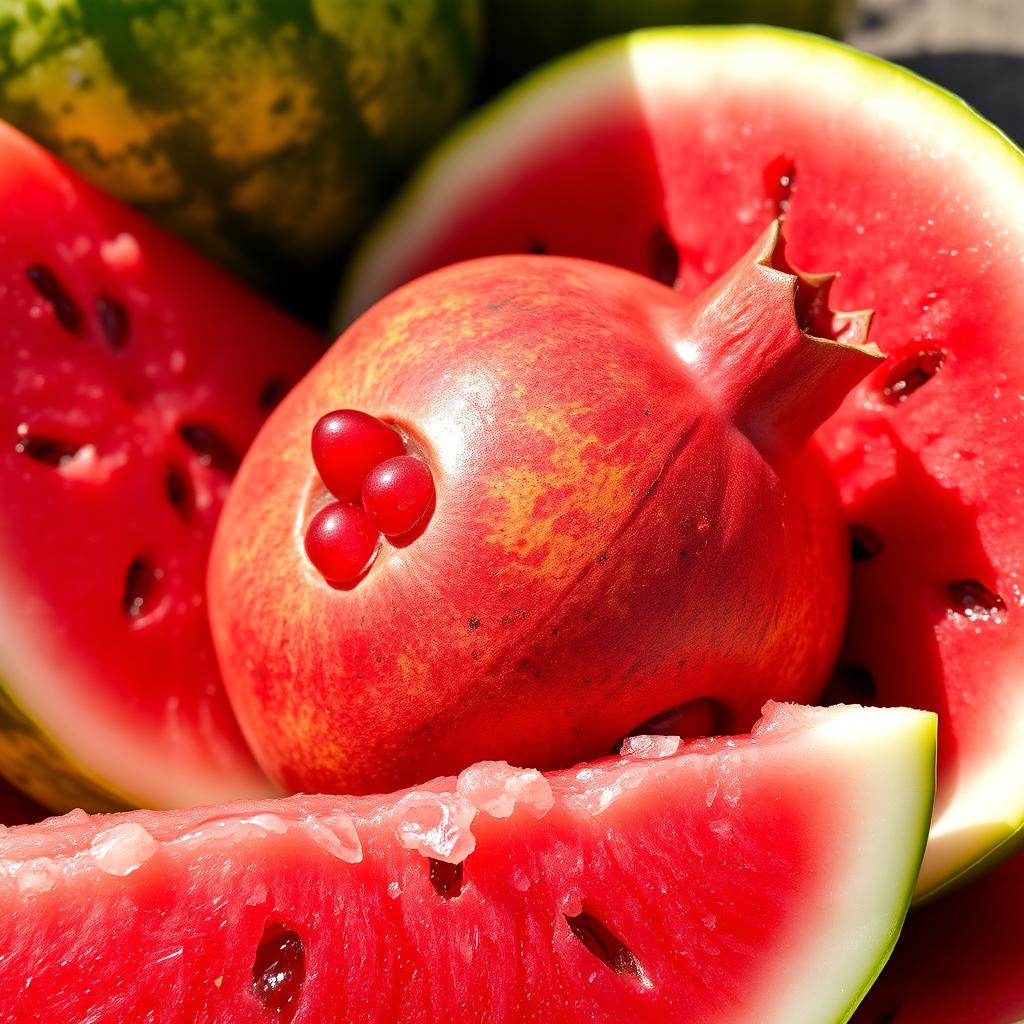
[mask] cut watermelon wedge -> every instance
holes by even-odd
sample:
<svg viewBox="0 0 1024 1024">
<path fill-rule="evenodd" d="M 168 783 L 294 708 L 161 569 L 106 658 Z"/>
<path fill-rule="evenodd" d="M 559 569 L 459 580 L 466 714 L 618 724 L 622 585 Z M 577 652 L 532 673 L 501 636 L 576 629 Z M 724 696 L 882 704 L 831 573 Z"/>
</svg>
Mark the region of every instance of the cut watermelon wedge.
<svg viewBox="0 0 1024 1024">
<path fill-rule="evenodd" d="M 317 337 L 73 174 L 27 138 L 0 123 L 0 295 L 4 314 L 0 331 L 0 686 L 0 766 L 7 777 L 52 809 L 113 809 L 138 804 L 165 806 L 268 794 L 270 787 L 248 754 L 220 682 L 205 610 L 205 568 L 212 532 L 236 463 L 276 400 L 306 371 L 320 349 Z"/>
<path fill-rule="evenodd" d="M 773 216 L 783 216 L 788 255 L 806 271 L 840 270 L 831 295 L 839 309 L 874 309 L 871 337 L 892 358 L 858 387 L 818 437 L 833 465 L 850 523 L 855 564 L 851 621 L 837 686 L 842 699 L 926 707 L 940 712 L 939 793 L 918 895 L 935 891 L 1010 846 L 1024 822 L 1024 595 L 1020 573 L 1024 555 L 1024 349 L 1019 328 L 1024 313 L 1024 165 L 1021 152 L 956 98 L 906 71 L 822 39 L 768 28 L 657 30 L 601 45 L 544 70 L 479 114 L 433 156 L 361 252 L 346 291 L 343 316 L 350 318 L 390 288 L 431 268 L 472 256 L 523 250 L 589 257 L 630 267 L 695 296 L 743 253 Z"/>
<path fill-rule="evenodd" d="M 803 1024 L 845 1021 L 886 959 L 899 932 L 923 849 L 933 789 L 935 716 L 916 711 L 771 705 L 751 736 L 680 742 L 664 737 L 630 739 L 632 754 L 545 776 L 494 762 L 388 797 L 298 797 L 169 813 L 144 812 L 91 819 L 78 814 L 0 833 L 0 1020 L 48 1020 L 57 1006 L 64 1020 L 104 1024 L 214 1021 L 387 1022 L 653 1022 Z"/>
<path fill-rule="evenodd" d="M 1024 1020 L 1024 927 L 1024 853 L 1017 856 L 953 895 L 912 911 L 891 960 L 853 1019 L 853 1024 L 1022 1024 Z"/>
</svg>

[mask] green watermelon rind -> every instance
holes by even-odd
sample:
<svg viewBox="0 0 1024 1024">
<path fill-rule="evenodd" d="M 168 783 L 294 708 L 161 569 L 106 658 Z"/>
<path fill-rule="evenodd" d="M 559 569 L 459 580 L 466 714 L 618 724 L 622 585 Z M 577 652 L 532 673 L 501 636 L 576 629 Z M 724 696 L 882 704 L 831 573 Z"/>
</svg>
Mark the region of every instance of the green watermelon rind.
<svg viewBox="0 0 1024 1024">
<path fill-rule="evenodd" d="M 401 4 L 366 8 L 349 0 L 320 0 L 302 5 L 241 3 L 228 15 L 214 3 L 157 2 L 88 4 L 81 0 L 57 0 L 45 5 L 17 0 L 0 12 L 0 114 L 105 190 L 134 205 L 223 264 L 272 289 L 325 259 L 335 260 L 386 195 L 382 188 L 467 106 L 477 58 L 479 23 L 475 0 L 443 0 L 404 13 Z M 249 117 L 242 132 L 236 110 L 244 105 Z"/>
<path fill-rule="evenodd" d="M 879 958 L 872 971 L 865 979 L 863 986 L 855 995 L 840 1018 L 834 1024 L 847 1024 L 891 957 L 901 933 L 908 912 L 914 900 L 919 869 L 925 854 L 934 803 L 938 722 L 936 715 L 916 712 L 921 718 L 918 730 L 917 751 L 920 759 L 919 768 L 922 778 L 931 780 L 928 798 L 921 801 L 919 819 L 906 824 L 908 833 L 918 836 L 916 857 L 911 862 L 911 869 L 904 879 L 902 885 L 904 895 L 900 903 L 895 906 L 888 941 L 881 949 Z"/>
<path fill-rule="evenodd" d="M 737 784 L 726 804 L 742 808 L 744 775 L 768 766 L 770 778 L 784 781 L 784 787 L 756 793 L 763 812 L 780 803 L 801 805 L 806 797 L 801 783 L 786 772 L 772 773 L 773 749 L 780 745 L 783 765 L 799 764 L 801 775 L 822 773 L 831 783 L 814 794 L 801 821 L 819 854 L 808 875 L 779 876 L 781 891 L 790 893 L 779 942 L 751 960 L 757 987 L 743 990 L 744 1007 L 722 1005 L 723 1020 L 750 1019 L 751 1008 L 763 1021 L 846 1024 L 890 956 L 906 916 L 925 843 L 934 792 L 937 717 L 930 712 L 855 707 L 810 708 L 791 705 L 767 705 L 761 728 L 737 743 L 754 755 L 748 762 L 741 753 L 738 768 L 725 744 L 707 752 L 720 760 L 710 778 Z M 282 802 L 260 800 L 175 812 L 144 812 L 131 818 L 163 840 L 171 835 L 196 837 L 199 823 L 280 815 L 279 821 L 293 817 L 288 807 L 299 807 L 298 820 L 309 822 L 309 801 L 349 810 L 344 798 L 298 796 Z M 68 830 L 55 820 L 49 826 L 12 831 L 4 853 L 9 869 L 38 863 L 40 852 L 55 852 L 45 834 L 54 827 L 62 833 L 55 859 L 73 861 L 109 822 L 77 822 Z M 354 798 L 361 807 L 353 818 L 379 832 L 377 839 L 363 837 L 371 860 L 394 864 L 389 847 L 398 840 L 390 814 L 402 792 L 372 799 Z M 770 847 L 748 865 L 771 889 L 773 862 Z M 603 784 L 587 782 L 580 775 L 559 793 L 608 792 Z M 658 831 L 662 807 L 639 811 L 645 827 Z M 616 842 L 614 813 L 606 826 L 594 822 L 603 843 Z M 450 792 L 457 782 L 449 778 L 425 784 L 426 791 Z M 119 879 L 107 879 L 115 898 L 132 900 Z M 689 792 L 700 814 L 704 809 L 704 793 L 698 785 Z M 336 872 L 346 868 L 327 859 L 326 877 L 344 881 Z M 509 848 L 497 846 L 490 854 L 506 866 Z M 623 837 L 629 837 L 630 799 L 625 802 Z M 55 889 L 51 896 L 64 913 L 67 895 Z M 659 863 L 666 868 L 673 849 L 665 845 Z M 815 893 L 825 898 L 830 911 L 823 917 Z M 33 927 L 31 903 L 21 926 Z M 174 876 L 162 875 L 158 886 L 174 885 Z M 826 808 L 826 823 L 816 817 L 813 808 Z M 94 957 L 97 932 L 86 937 Z M 90 882 L 90 900 L 104 899 Z M 672 756 L 703 758 L 684 749 Z M 590 833 L 589 823 L 578 835 L 584 843 Z M 209 855 L 191 854 L 209 864 Z"/>
<path fill-rule="evenodd" d="M 648 42 L 680 40 L 685 42 L 697 37 L 711 41 L 754 40 L 760 35 L 769 46 L 785 40 L 832 57 L 837 55 L 860 62 L 868 72 L 879 72 L 912 86 L 939 103 L 975 129 L 983 141 L 998 136 L 1007 155 L 1020 162 L 1024 172 L 1024 154 L 1003 131 L 956 94 L 907 69 L 843 43 L 799 30 L 750 25 L 673 27 L 642 30 L 597 42 L 535 70 L 465 119 L 423 160 L 398 196 L 362 240 L 351 259 L 343 276 L 332 322 L 336 332 L 341 330 L 378 297 L 368 299 L 363 280 L 376 269 L 371 264 L 390 249 L 400 251 L 411 233 L 416 242 L 417 211 L 432 206 L 426 199 L 433 193 L 446 193 L 445 183 L 454 180 L 450 169 L 463 163 L 462 150 L 471 150 L 473 141 L 493 128 L 500 128 L 507 114 L 527 106 L 533 94 L 545 99 L 549 87 L 571 71 L 582 70 Z M 1022 793 L 1021 821 L 1024 825 L 1024 797 Z"/>
<path fill-rule="evenodd" d="M 18 705 L 9 686 L 0 677 L 0 765 L 4 766 L 3 777 L 43 806 L 64 812 L 75 808 L 88 808 L 97 812 L 117 812 L 139 806 L 139 801 L 93 777 L 80 765 Z"/>
<path fill-rule="evenodd" d="M 762 43 L 767 47 L 789 46 L 799 50 L 801 59 L 819 62 L 826 75 L 833 62 L 843 61 L 865 80 L 861 95 L 903 89 L 916 105 L 932 104 L 949 137 L 951 125 L 960 130 L 964 145 L 1004 167 L 1007 188 L 1024 186 L 1024 154 L 1005 133 L 958 96 L 907 69 L 839 42 L 795 30 L 758 26 L 694 27 L 643 30 L 597 43 L 538 69 L 467 119 L 430 154 L 355 253 L 341 285 L 333 323 L 338 331 L 352 321 L 391 284 L 390 268 L 407 252 L 417 252 L 431 235 L 435 216 L 442 216 L 448 193 L 467 187 L 457 169 L 474 165 L 474 157 L 489 167 L 499 161 L 502 153 L 515 152 L 515 143 L 508 140 L 507 122 L 529 123 L 524 113 L 534 101 L 549 110 L 557 81 L 575 74 L 584 91 L 599 75 L 602 62 L 609 62 L 647 43 L 685 42 L 690 58 L 697 58 L 700 43 Z M 924 875 L 914 902 L 926 900 L 964 882 L 1024 846 L 1024 784 L 1013 801 L 1002 807 L 981 835 L 964 844 L 959 868 Z M 474 180 L 481 170 L 473 166 Z"/>
</svg>

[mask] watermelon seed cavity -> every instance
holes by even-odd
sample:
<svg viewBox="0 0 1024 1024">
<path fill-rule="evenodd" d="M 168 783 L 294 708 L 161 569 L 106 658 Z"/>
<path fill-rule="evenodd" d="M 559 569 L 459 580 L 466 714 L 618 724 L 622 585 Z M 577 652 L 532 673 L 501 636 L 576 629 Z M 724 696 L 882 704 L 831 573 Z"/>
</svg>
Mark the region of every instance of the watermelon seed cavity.
<svg viewBox="0 0 1024 1024">
<path fill-rule="evenodd" d="M 965 579 L 950 582 L 947 587 L 954 611 L 973 620 L 987 621 L 1006 609 L 1005 603 L 1002 598 L 975 579 Z"/>
<path fill-rule="evenodd" d="M 882 399 L 890 405 L 897 405 L 905 401 L 908 397 L 933 378 L 945 361 L 946 353 L 941 350 L 925 350 L 903 360 L 890 370 L 882 390 Z"/>
<path fill-rule="evenodd" d="M 16 445 L 16 451 L 40 463 L 55 467 L 59 467 L 72 460 L 80 449 L 79 445 L 57 439 L 40 436 L 27 436 L 18 441 Z"/>
<path fill-rule="evenodd" d="M 129 331 L 129 315 L 127 309 L 119 301 L 100 295 L 95 302 L 95 307 L 100 326 L 105 338 L 112 349 L 119 350 L 124 349 L 127 343 Z"/>
<path fill-rule="evenodd" d="M 211 467 L 230 476 L 236 471 L 239 461 L 238 455 L 222 436 L 210 426 L 200 423 L 187 423 L 180 426 L 178 432 L 183 441 L 196 453 L 202 465 Z"/>
<path fill-rule="evenodd" d="M 171 505 L 184 521 L 189 521 L 192 503 L 192 490 L 189 480 L 183 472 L 172 464 L 167 464 L 164 471 L 164 485 L 167 498 Z"/>
<path fill-rule="evenodd" d="M 252 991 L 257 1001 L 272 1014 L 276 1020 L 285 1024 L 293 1020 L 298 1009 L 305 978 L 305 952 L 301 937 L 297 932 L 281 924 L 272 923 L 266 926 L 257 949 L 253 966 Z"/>
<path fill-rule="evenodd" d="M 81 316 L 79 308 L 51 269 L 43 264 L 36 264 L 29 267 L 26 272 L 28 279 L 39 295 L 51 304 L 56 318 L 62 327 L 71 333 L 77 333 L 81 320 Z"/>
<path fill-rule="evenodd" d="M 656 280 L 671 287 L 675 284 L 679 273 L 679 256 L 678 249 L 664 226 L 659 224 L 654 228 L 649 241 L 649 255 L 651 267 L 651 277 Z"/>
<path fill-rule="evenodd" d="M 884 544 L 878 533 L 870 527 L 857 524 L 852 524 L 849 529 L 851 555 L 852 561 L 864 561 L 872 559 L 883 550 Z"/>
<path fill-rule="evenodd" d="M 463 881 L 463 862 L 453 864 L 429 857 L 429 879 L 433 888 L 442 899 L 447 900 L 458 897 L 461 893 Z"/>
<path fill-rule="evenodd" d="M 566 920 L 574 936 L 583 944 L 586 949 L 616 973 L 630 976 L 636 979 L 645 987 L 649 987 L 651 983 L 638 959 L 625 943 L 597 918 L 582 910 L 578 915 L 565 915 Z"/>
<path fill-rule="evenodd" d="M 796 167 L 792 159 L 783 154 L 768 164 L 763 173 L 763 181 L 768 200 L 773 206 L 773 215 L 782 221 L 791 202 L 792 195 L 796 188 Z"/>
<path fill-rule="evenodd" d="M 130 563 L 126 572 L 122 603 L 125 614 L 132 620 L 139 620 L 150 611 L 159 581 L 163 578 L 163 570 L 156 568 L 144 558 L 138 557 Z"/>
</svg>

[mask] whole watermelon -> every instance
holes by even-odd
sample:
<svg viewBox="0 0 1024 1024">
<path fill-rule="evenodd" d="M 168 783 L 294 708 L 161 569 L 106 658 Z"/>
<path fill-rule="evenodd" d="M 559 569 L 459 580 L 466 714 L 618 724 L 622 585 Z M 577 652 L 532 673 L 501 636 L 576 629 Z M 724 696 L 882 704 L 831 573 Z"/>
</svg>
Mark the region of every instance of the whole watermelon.
<svg viewBox="0 0 1024 1024">
<path fill-rule="evenodd" d="M 840 37 L 852 20 L 856 0 L 557 0 L 484 0 L 486 34 L 483 71 L 483 93 L 493 94 L 532 68 L 594 40 L 645 27 L 680 24 L 761 23 L 801 29 Z"/>
<path fill-rule="evenodd" d="M 478 28 L 477 0 L 404 0 L 400 4 L 361 0 L 4 0 L 0 5 L 0 114 L 104 189 L 139 208 L 216 259 L 288 300 L 308 286 L 311 267 L 328 268 L 375 210 L 406 167 L 457 118 L 470 99 L 476 63 Z"/>
</svg>

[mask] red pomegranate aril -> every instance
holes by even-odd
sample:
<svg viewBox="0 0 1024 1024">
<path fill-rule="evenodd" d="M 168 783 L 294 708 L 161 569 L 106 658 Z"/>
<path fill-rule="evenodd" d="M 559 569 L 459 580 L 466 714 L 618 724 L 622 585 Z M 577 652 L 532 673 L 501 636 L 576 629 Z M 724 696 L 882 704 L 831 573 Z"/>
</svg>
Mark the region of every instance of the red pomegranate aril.
<svg viewBox="0 0 1024 1024">
<path fill-rule="evenodd" d="M 363 506 L 372 523 L 388 537 L 402 536 L 415 528 L 432 506 L 435 496 L 435 488 L 431 471 L 424 461 L 412 456 L 401 455 L 378 464 L 366 476 L 362 490 Z"/>
<path fill-rule="evenodd" d="M 368 568 L 374 557 L 380 538 L 377 530 L 360 506 L 337 501 L 315 513 L 308 526 L 305 537 L 305 550 L 312 564 L 329 583 L 342 584 L 358 579 Z"/>
<path fill-rule="evenodd" d="M 405 448 L 402 438 L 395 430 L 374 416 L 355 410 L 336 410 L 321 417 L 313 428 L 311 448 L 315 465 L 326 488 L 336 497 L 347 502 L 358 499 L 366 475 L 377 464 L 395 456 L 404 454 Z"/>
</svg>

